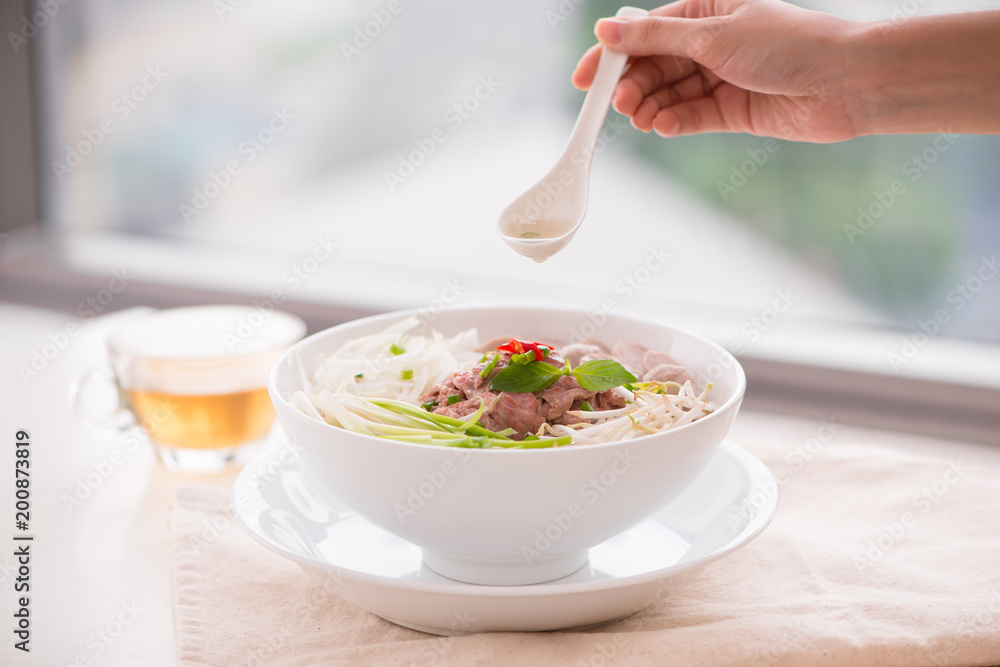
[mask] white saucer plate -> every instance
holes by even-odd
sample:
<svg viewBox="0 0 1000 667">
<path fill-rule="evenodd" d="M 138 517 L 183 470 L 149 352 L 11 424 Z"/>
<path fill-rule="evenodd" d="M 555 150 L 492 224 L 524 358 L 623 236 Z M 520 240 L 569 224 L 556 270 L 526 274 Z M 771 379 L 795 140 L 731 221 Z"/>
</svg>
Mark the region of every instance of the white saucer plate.
<svg viewBox="0 0 1000 667">
<path fill-rule="evenodd" d="M 252 462 L 239 475 L 232 492 L 234 516 L 252 537 L 269 549 L 297 563 L 330 592 L 394 623 L 433 634 L 452 635 L 488 631 L 541 631 L 587 627 L 621 619 L 673 594 L 709 563 L 735 551 L 755 538 L 769 523 L 777 508 L 777 484 L 766 466 L 739 446 L 725 441 L 709 465 L 682 494 L 645 521 L 590 550 L 588 563 L 571 575 L 551 582 L 520 586 L 486 586 L 463 583 L 440 576 L 422 564 L 421 549 L 365 521 L 344 506 L 331 507 L 305 482 L 299 461 L 287 443 L 273 447 Z"/>
</svg>

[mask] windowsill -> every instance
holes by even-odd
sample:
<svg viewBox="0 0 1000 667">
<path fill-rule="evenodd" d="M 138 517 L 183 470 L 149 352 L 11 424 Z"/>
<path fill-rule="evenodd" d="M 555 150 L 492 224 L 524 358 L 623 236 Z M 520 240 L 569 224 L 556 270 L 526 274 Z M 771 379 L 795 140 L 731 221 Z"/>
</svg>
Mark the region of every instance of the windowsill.
<svg viewBox="0 0 1000 667">
<path fill-rule="evenodd" d="M 626 302 L 616 304 L 619 312 L 664 320 L 700 332 L 737 353 L 749 376 L 747 407 L 814 418 L 833 416 L 857 425 L 992 445 L 1000 444 L 1000 347 L 947 338 L 934 338 L 894 370 L 888 354 L 900 354 L 904 335 L 865 326 L 781 316 L 767 329 L 747 337 L 745 326 L 762 315 L 680 301 L 646 300 L 641 292 Z M 93 235 L 67 238 L 47 257 L 33 253 L 30 244 L 8 244 L 8 256 L 20 254 L 20 259 L 0 265 L 0 299 L 74 312 L 77 305 L 98 292 L 127 259 L 133 285 L 107 306 L 107 312 L 134 305 L 168 306 L 209 302 L 259 302 L 284 283 L 274 280 L 302 257 L 164 239 Z M 518 295 L 517 303 L 578 307 L 593 312 L 593 301 L 584 295 L 522 289 L 510 290 L 482 277 L 458 275 L 446 279 L 460 285 L 458 298 L 451 299 L 453 289 L 435 273 L 343 262 L 331 262 L 294 290 L 288 284 L 280 295 L 286 299 L 280 306 L 304 317 L 314 330 L 370 313 L 406 308 L 438 308 L 449 298 L 456 304 L 511 303 L 510 292 Z"/>
</svg>

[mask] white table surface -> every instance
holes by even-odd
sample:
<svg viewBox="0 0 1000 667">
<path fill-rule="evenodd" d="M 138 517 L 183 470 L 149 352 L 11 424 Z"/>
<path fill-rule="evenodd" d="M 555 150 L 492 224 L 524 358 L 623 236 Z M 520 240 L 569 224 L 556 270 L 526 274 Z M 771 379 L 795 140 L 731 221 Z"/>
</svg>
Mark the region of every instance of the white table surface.
<svg viewBox="0 0 1000 667">
<path fill-rule="evenodd" d="M 24 383 L 18 375 L 18 365 L 29 363 L 31 353 L 72 320 L 67 315 L 0 303 L 0 409 L 4 472 L 0 472 L 0 600 L 1 630 L 0 664 L 51 665 L 167 665 L 174 663 L 175 639 L 172 615 L 167 516 L 172 491 L 176 485 L 195 481 L 228 489 L 237 471 L 210 477 L 192 478 L 166 472 L 148 447 L 127 452 L 118 436 L 91 433 L 75 424 L 66 399 L 71 381 L 103 360 L 106 334 L 137 311 L 125 311 L 92 320 L 39 375 Z M 13 442 L 19 428 L 31 433 L 32 544 L 31 583 L 31 654 L 14 650 L 10 624 L 17 595 L 14 591 Z M 832 442 L 858 440 L 1000 468 L 1000 450 L 844 426 Z M 816 435 L 819 423 L 745 410 L 738 419 L 730 438 L 736 442 L 781 438 L 795 448 Z M 64 497 L 73 495 L 76 484 L 116 450 L 122 450 L 122 461 L 80 505 L 69 512 Z M 115 628 L 124 605 L 141 611 L 120 635 L 106 643 L 100 635 Z"/>
</svg>

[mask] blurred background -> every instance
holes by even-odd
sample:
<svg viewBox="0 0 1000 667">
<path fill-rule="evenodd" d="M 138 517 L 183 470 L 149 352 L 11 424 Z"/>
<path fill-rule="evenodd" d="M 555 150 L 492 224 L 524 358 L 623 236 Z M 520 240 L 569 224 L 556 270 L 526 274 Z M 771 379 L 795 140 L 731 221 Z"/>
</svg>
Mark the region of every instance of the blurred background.
<svg viewBox="0 0 1000 667">
<path fill-rule="evenodd" d="M 513 285 L 575 292 L 565 298 L 586 302 L 582 294 L 602 292 L 641 263 L 649 245 L 668 247 L 673 258 L 645 296 L 758 311 L 782 288 L 801 288 L 795 314 L 871 322 L 907 330 L 947 303 L 948 291 L 971 275 L 982 256 L 1000 247 L 999 137 L 962 136 L 938 152 L 932 136 L 865 137 L 830 146 L 781 142 L 763 165 L 745 162 L 764 147 L 761 137 L 712 135 L 669 140 L 640 134 L 611 111 L 608 149 L 596 159 L 592 208 L 585 227 L 568 252 L 537 268 L 500 245 L 491 228 L 499 209 L 548 170 L 560 152 L 584 96 L 568 83 L 574 63 L 591 43 L 594 20 L 615 13 L 616 3 L 599 0 L 488 3 L 420 2 L 371 0 L 342 3 L 296 0 L 279 4 L 239 0 L 184 0 L 131 3 L 120 0 L 73 0 L 39 31 L 43 152 L 47 221 L 63 235 L 99 234 L 169 239 L 181 265 L 185 246 L 196 241 L 294 255 L 308 250 L 319 234 L 332 234 L 340 245 L 338 264 L 379 283 L 339 299 L 389 307 L 415 305 L 433 295 L 433 286 L 444 274 L 495 280 L 507 287 L 494 296 L 524 297 Z M 995 281 L 945 324 L 948 335 L 1000 342 L 1000 281 Z M 893 17 L 892 2 L 838 3 L 817 0 L 798 4 L 860 20 Z M 1000 2 L 923 1 L 895 6 L 896 15 L 1000 6 Z M 865 231 L 857 221 L 898 178 L 909 187 Z M 926 152 L 935 161 L 919 168 L 910 161 Z M 212 181 L 235 161 L 240 173 Z M 283 118 L 281 131 L 268 131 L 276 112 Z M 429 137 L 439 127 L 447 139 L 438 145 Z"/>
<path fill-rule="evenodd" d="M 8 266 L 4 298 L 20 300 L 57 270 L 105 278 L 124 270 L 139 283 L 190 295 L 197 289 L 244 302 L 272 298 L 349 314 L 456 303 L 515 302 L 579 306 L 596 314 L 613 309 L 665 319 L 707 332 L 737 352 L 834 365 L 856 357 L 877 373 L 906 372 L 936 356 L 905 354 L 968 340 L 962 365 L 945 355 L 937 365 L 956 380 L 986 382 L 983 360 L 1000 363 L 1000 282 L 987 262 L 1000 248 L 1000 137 L 930 135 L 865 137 L 833 145 L 813 145 L 734 135 L 708 135 L 667 140 L 637 132 L 619 115 L 610 111 L 592 174 L 590 209 L 583 228 L 565 251 L 539 266 L 515 254 L 500 241 L 493 227 L 502 208 L 546 173 L 563 149 L 584 96 L 569 84 L 578 57 L 593 43 L 592 24 L 618 7 L 608 0 L 512 0 L 502 3 L 394 0 L 260 2 L 256 0 L 74 0 L 65 4 L 34 2 L 28 14 L 8 10 L 6 49 L 33 55 L 39 218 L 33 239 L 44 247 L 43 269 L 16 233 L 2 245 Z M 797 4 L 859 20 L 1000 7 L 1000 0 L 801 1 Z M 835 359 L 811 344 L 834 331 Z M 881 335 L 876 344 L 854 345 L 857 333 Z M 110 309 L 142 301 L 135 293 L 118 298 Z M 897 180 L 906 192 L 891 194 Z"/>
</svg>

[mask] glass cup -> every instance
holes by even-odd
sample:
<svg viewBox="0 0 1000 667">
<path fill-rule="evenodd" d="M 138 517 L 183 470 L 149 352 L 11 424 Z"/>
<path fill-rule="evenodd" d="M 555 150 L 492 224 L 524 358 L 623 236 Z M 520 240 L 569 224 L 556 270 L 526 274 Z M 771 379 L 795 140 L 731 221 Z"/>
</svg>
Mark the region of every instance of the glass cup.
<svg viewBox="0 0 1000 667">
<path fill-rule="evenodd" d="M 301 319 L 287 313 L 240 306 L 200 306 L 154 311 L 123 326 L 111 335 L 108 342 L 110 370 L 92 371 L 79 380 L 74 395 L 74 407 L 79 421 L 99 427 L 121 429 L 140 423 L 167 469 L 188 474 L 210 474 L 238 461 L 237 454 L 266 439 L 274 426 L 275 416 L 266 387 L 269 368 L 282 351 L 303 337 L 306 328 Z M 111 385 L 116 393 L 116 408 L 110 413 L 96 418 L 86 400 Z"/>
</svg>

